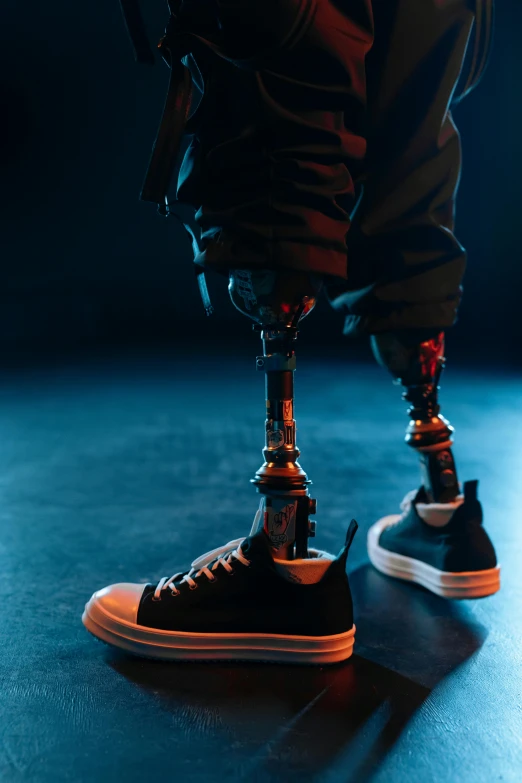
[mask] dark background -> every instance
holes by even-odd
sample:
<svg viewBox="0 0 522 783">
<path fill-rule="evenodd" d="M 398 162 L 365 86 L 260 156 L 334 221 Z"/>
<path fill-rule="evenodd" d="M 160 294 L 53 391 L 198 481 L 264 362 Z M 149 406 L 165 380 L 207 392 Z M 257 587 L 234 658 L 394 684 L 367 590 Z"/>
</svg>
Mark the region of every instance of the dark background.
<svg viewBox="0 0 522 783">
<path fill-rule="evenodd" d="M 416 456 L 402 444 L 407 407 L 380 368 L 356 361 L 300 360 L 303 352 L 342 351 L 341 320 L 325 304 L 304 325 L 299 347 L 298 411 L 299 443 L 319 506 L 317 546 L 337 552 L 353 515 L 361 526 L 348 557 L 357 628 L 356 650 L 349 665 L 329 668 L 145 663 L 109 650 L 91 640 L 80 624 L 81 612 L 92 591 L 117 581 L 149 581 L 184 570 L 194 557 L 248 531 L 258 502 L 249 480 L 260 464 L 265 410 L 262 379 L 254 368 L 259 339 L 229 303 L 223 280 L 211 280 L 217 315 L 205 318 L 194 279 L 189 245 L 177 223 L 161 219 L 137 198 L 166 91 L 167 68 L 139 69 L 134 63 L 116 0 L 26 2 L 0 0 L 0 692 L 0 780 L 4 783 L 142 783 L 146 781 L 295 783 L 423 783 L 521 780 L 522 734 L 520 645 L 522 617 L 520 477 L 522 472 L 522 388 L 520 372 L 500 365 L 520 361 L 522 262 L 520 243 L 522 192 L 522 0 L 499 0 L 495 55 L 482 87 L 455 112 L 464 136 L 465 164 L 459 206 L 459 235 L 471 254 L 461 320 L 451 335 L 451 368 L 444 380 L 443 410 L 456 426 L 460 480 L 479 478 L 487 528 L 496 545 L 504 583 L 500 595 L 483 601 L 450 602 L 377 573 L 367 561 L 366 532 L 376 519 L 399 509 L 400 498 L 419 481 Z M 159 37 L 165 18 L 165 0 L 146 0 L 152 39 Z"/>
<path fill-rule="evenodd" d="M 0 272 L 0 346 L 4 354 L 35 358 L 51 350 L 79 351 L 94 346 L 176 345 L 198 338 L 221 339 L 230 334 L 231 319 L 243 334 L 250 328 L 228 303 L 224 281 L 218 278 L 210 282 L 218 313 L 210 321 L 204 315 L 194 280 L 189 243 L 175 221 L 162 220 L 151 205 L 140 204 L 138 195 L 164 99 L 168 69 L 136 67 L 116 0 L 79 5 L 61 0 L 29 6 L 17 0 L 2 0 L 4 21 L 0 25 L 0 134 L 1 253 Z M 520 0 L 502 0 L 498 4 L 496 40 L 491 66 L 480 89 L 455 112 L 464 140 L 464 170 L 459 201 L 459 237 L 471 255 L 460 321 L 450 338 L 460 355 L 484 353 L 489 360 L 520 361 L 522 265 L 520 232 L 522 193 L 521 105 L 522 61 L 520 42 L 522 7 Z M 306 330 L 311 341 L 338 343 L 341 339 L 341 321 L 324 303 Z M 159 38 L 166 16 L 165 4 L 157 0 L 147 11 L 152 40 Z"/>
</svg>

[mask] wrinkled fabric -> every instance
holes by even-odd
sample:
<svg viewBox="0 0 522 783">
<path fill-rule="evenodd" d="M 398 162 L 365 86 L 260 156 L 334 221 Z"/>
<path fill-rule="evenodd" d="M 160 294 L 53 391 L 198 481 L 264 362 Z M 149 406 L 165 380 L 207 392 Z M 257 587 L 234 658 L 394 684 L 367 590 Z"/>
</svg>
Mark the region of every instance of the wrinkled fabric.
<svg viewBox="0 0 522 783">
<path fill-rule="evenodd" d="M 221 56 L 202 47 L 187 59 L 203 95 L 192 124 L 193 136 L 179 174 L 177 199 L 194 205 L 202 232 L 202 249 L 195 262 L 224 273 L 230 268 L 296 268 L 326 275 L 331 304 L 346 314 L 346 333 L 369 333 L 406 328 L 448 328 L 456 319 L 466 254 L 454 235 L 454 204 L 460 173 L 460 140 L 448 107 L 462 67 L 474 15 L 464 0 L 215 0 L 204 23 L 219 45 Z M 197 28 L 196 0 L 184 2 L 186 27 Z"/>
</svg>

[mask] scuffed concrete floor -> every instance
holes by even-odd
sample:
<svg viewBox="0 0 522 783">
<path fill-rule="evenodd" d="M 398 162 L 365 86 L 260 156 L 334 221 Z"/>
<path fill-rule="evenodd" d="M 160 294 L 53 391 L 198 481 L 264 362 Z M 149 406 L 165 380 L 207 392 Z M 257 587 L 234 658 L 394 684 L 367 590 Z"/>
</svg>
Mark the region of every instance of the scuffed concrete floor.
<svg viewBox="0 0 522 783">
<path fill-rule="evenodd" d="M 521 652 L 522 614 L 520 485 L 522 473 L 522 377 L 497 371 L 476 374 L 449 370 L 443 389 L 444 410 L 456 427 L 460 478 L 480 478 L 487 525 L 496 543 L 503 569 L 503 592 L 487 600 L 452 603 L 380 576 L 367 564 L 365 531 L 376 518 L 395 511 L 404 494 L 419 482 L 414 456 L 402 445 L 406 416 L 400 394 L 378 367 L 311 358 L 300 362 L 297 380 L 298 443 L 318 501 L 318 545 L 337 551 L 352 515 L 361 525 L 348 560 L 356 611 L 356 653 L 349 664 L 326 669 L 249 665 L 173 665 L 135 660 L 99 644 L 84 631 L 80 621 L 82 607 L 94 589 L 116 581 L 148 581 L 183 570 L 198 554 L 248 531 L 257 503 L 249 480 L 261 461 L 264 407 L 262 379 L 250 360 L 186 355 L 175 360 L 123 360 L 4 374 L 0 397 L 0 598 L 0 779 L 6 783 L 175 780 L 334 781 L 416 782 L 520 781 L 522 772 Z"/>
</svg>

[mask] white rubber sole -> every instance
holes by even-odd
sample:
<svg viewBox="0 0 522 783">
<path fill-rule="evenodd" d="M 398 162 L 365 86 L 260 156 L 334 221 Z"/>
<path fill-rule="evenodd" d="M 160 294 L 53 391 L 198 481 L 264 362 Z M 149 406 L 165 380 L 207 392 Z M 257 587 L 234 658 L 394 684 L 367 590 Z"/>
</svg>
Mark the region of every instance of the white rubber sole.
<svg viewBox="0 0 522 783">
<path fill-rule="evenodd" d="M 484 597 L 494 594 L 500 589 L 500 567 L 486 570 L 459 573 L 441 571 L 428 564 L 418 560 L 394 553 L 380 546 L 379 541 L 381 533 L 400 518 L 398 514 L 383 518 L 374 524 L 368 532 L 367 543 L 369 557 L 376 569 L 389 576 L 419 584 L 434 593 L 445 598 L 460 599 L 468 599 Z"/>
<path fill-rule="evenodd" d="M 157 630 L 122 621 L 106 612 L 92 598 L 86 605 L 82 618 L 83 623 L 89 632 L 102 641 L 136 655 L 152 658 L 177 661 L 220 660 L 312 664 L 332 664 L 346 660 L 352 655 L 355 633 L 355 626 L 345 633 L 323 637 L 292 636 L 261 634 L 214 634 Z"/>
</svg>

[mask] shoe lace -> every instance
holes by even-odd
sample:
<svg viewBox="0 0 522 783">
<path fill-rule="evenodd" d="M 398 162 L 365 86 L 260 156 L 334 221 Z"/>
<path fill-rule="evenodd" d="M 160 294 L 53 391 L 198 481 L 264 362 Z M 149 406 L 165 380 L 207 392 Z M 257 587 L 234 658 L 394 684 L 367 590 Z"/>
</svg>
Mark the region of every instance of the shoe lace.
<svg viewBox="0 0 522 783">
<path fill-rule="evenodd" d="M 251 563 L 245 556 L 241 547 L 245 538 L 238 538 L 204 554 L 192 562 L 190 571 L 184 574 L 180 572 L 169 578 L 165 577 L 160 580 L 153 594 L 153 600 L 157 601 L 161 600 L 161 594 L 163 590 L 170 589 L 173 596 L 179 595 L 180 591 L 176 583 L 180 584 L 187 583 L 192 591 L 199 586 L 195 580 L 203 574 L 212 582 L 216 581 L 216 577 L 213 572 L 221 565 L 229 575 L 233 572 L 233 563 L 235 559 L 248 567 Z"/>
</svg>

